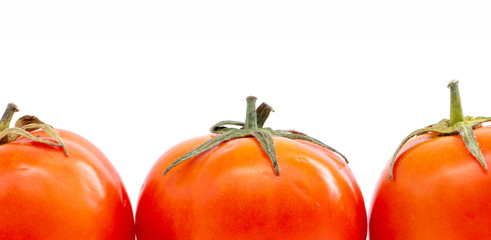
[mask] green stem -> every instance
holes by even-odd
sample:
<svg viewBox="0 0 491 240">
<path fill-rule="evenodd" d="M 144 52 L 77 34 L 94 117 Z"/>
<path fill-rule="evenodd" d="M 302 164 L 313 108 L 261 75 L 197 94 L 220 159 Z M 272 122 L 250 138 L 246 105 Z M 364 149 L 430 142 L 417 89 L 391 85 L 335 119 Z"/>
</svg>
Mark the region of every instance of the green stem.
<svg viewBox="0 0 491 240">
<path fill-rule="evenodd" d="M 164 172 L 164 176 L 168 171 L 184 161 L 205 153 L 207 151 L 227 141 L 248 137 L 253 137 L 258 141 L 262 149 L 271 161 L 275 173 L 278 177 L 280 173 L 273 137 L 282 137 L 290 139 L 294 139 L 308 141 L 318 145 L 338 154 L 347 161 L 345 157 L 340 153 L 319 141 L 306 135 L 293 130 L 273 130 L 270 128 L 263 128 L 263 126 L 271 111 L 273 111 L 272 107 L 264 103 L 262 104 L 256 109 L 255 106 L 257 98 L 250 95 L 247 99 L 247 106 L 245 123 L 236 121 L 222 121 L 212 126 L 210 131 L 218 135 L 203 143 L 196 148 L 188 152 L 170 164 Z M 229 128 L 224 125 L 235 125 L 243 128 Z"/>
<path fill-rule="evenodd" d="M 0 120 L 0 131 L 2 131 L 8 128 L 9 128 L 11 120 L 12 120 L 13 116 L 14 113 L 19 111 L 18 107 L 14 104 L 13 103 L 9 103 L 1 119 Z"/>
<path fill-rule="evenodd" d="M 458 82 L 457 80 L 453 80 L 448 84 L 448 88 L 450 88 L 451 96 L 451 100 L 450 121 L 450 126 L 452 126 L 459 122 L 460 122 L 464 121 L 464 117 L 462 108 L 461 103 L 460 95 L 458 86 Z"/>
<path fill-rule="evenodd" d="M 247 100 L 247 104 L 246 117 L 244 129 L 251 130 L 253 130 L 258 129 L 257 118 L 256 108 L 255 106 L 257 98 L 253 96 L 249 96 L 246 100 Z"/>
<path fill-rule="evenodd" d="M 446 136 L 459 134 L 469 151 L 481 165 L 485 169 L 487 169 L 487 164 L 485 160 L 475 136 L 473 130 L 485 122 L 491 122 L 491 117 L 474 117 L 468 116 L 464 118 L 461 103 L 460 95 L 457 80 L 453 80 L 447 86 L 450 90 L 451 100 L 450 119 L 444 119 L 437 123 L 421 129 L 419 129 L 413 132 L 404 139 L 398 147 L 391 160 L 390 165 L 390 173 L 389 177 L 392 181 L 395 165 L 399 151 L 408 140 L 412 138 L 423 134 L 435 132 L 441 134 L 438 136 Z"/>
</svg>

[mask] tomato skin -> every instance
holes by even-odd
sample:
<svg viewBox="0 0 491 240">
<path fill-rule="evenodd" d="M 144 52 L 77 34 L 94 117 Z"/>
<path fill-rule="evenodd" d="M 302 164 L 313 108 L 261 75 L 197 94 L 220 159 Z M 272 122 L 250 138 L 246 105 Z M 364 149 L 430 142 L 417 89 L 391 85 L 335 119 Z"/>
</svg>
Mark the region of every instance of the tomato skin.
<svg viewBox="0 0 491 240">
<path fill-rule="evenodd" d="M 459 135 L 441 137 L 436 134 L 425 134 L 409 141 L 399 154 L 394 170 L 394 181 L 389 181 L 389 165 L 385 168 L 376 190 L 371 210 L 370 223 L 370 240 L 389 239 L 393 240 L 414 239 L 422 240 L 431 239 L 459 240 L 464 239 L 491 239 L 491 182 L 489 171 L 483 168 L 467 149 L 462 139 Z M 488 166 L 491 166 L 491 128 L 485 127 L 474 130 L 477 141 Z"/>
<path fill-rule="evenodd" d="M 21 138 L 13 142 L 0 146 L 0 239 L 9 240 L 31 239 L 36 240 L 78 239 L 83 240 L 111 239 L 118 240 L 134 240 L 134 223 L 131 205 L 127 193 L 117 172 L 101 151 L 89 142 L 76 134 L 65 130 L 57 130 L 60 136 L 67 147 L 70 154 L 68 158 L 60 148 Z M 42 131 L 37 131 L 32 134 L 48 139 L 48 135 Z"/>
<path fill-rule="evenodd" d="M 337 155 L 319 146 L 305 141 L 274 137 L 276 151 L 281 174 L 276 177 L 270 160 L 261 148 L 260 144 L 254 138 L 244 138 L 227 141 L 198 156 L 181 163 L 163 176 L 162 172 L 171 162 L 214 136 L 209 135 L 189 140 L 175 146 L 160 157 L 151 170 L 142 188 L 136 214 L 136 231 L 139 240 L 163 239 L 325 239 L 365 239 L 367 228 L 366 211 L 360 190 L 351 172 L 344 161 Z"/>
</svg>

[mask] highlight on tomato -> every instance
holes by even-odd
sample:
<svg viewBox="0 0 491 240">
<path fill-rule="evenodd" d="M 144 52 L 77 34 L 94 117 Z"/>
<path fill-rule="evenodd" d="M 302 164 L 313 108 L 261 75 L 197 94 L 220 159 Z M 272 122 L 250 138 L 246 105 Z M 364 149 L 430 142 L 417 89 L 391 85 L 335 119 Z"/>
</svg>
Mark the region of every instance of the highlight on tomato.
<svg viewBox="0 0 491 240">
<path fill-rule="evenodd" d="M 18 240 L 22 239 L 37 240 L 100 240 L 135 240 L 134 223 L 131 205 L 124 186 L 118 174 L 103 153 L 87 140 L 76 134 L 65 130 L 55 129 L 33 116 L 25 116 L 18 119 L 13 127 L 9 127 L 13 114 L 18 111 L 17 105 L 10 103 L 0 121 L 0 240 Z"/>
<path fill-rule="evenodd" d="M 138 240 L 165 239 L 215 239 L 254 240 L 269 239 L 316 239 L 345 240 L 366 239 L 367 225 L 366 211 L 362 195 L 357 183 L 344 158 L 340 153 L 319 141 L 297 131 L 284 131 L 262 127 L 272 110 L 270 106 L 264 103 L 255 109 L 256 97 L 247 97 L 246 122 L 232 121 L 223 121 L 216 124 L 211 128 L 212 134 L 191 139 L 174 146 L 161 156 L 150 171 L 142 187 L 136 214 L 136 231 Z"/>
<path fill-rule="evenodd" d="M 458 85 L 458 81 L 451 81 L 448 86 L 451 94 L 451 106 L 450 119 L 445 119 L 433 125 L 414 131 L 402 141 L 395 153 L 383 172 L 377 186 L 371 210 L 369 227 L 371 240 L 397 240 L 410 239 L 427 240 L 440 239 L 451 240 L 474 239 L 491 239 L 491 177 L 487 168 L 491 163 L 491 127 L 482 127 L 482 123 L 491 121 L 489 117 L 464 117 L 462 110 Z"/>
</svg>

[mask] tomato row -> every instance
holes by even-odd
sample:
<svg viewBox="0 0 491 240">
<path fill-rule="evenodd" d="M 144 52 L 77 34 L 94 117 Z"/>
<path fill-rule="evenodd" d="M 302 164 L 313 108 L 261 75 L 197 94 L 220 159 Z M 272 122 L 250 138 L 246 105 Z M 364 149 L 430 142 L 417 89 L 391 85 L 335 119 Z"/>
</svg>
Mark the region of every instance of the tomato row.
<svg viewBox="0 0 491 240">
<path fill-rule="evenodd" d="M 164 153 L 152 167 L 141 189 L 135 216 L 122 180 L 112 165 L 100 150 L 88 141 L 75 133 L 54 128 L 32 116 L 20 117 L 12 128 L 10 123 L 18 107 L 10 103 L 0 121 L 0 239 L 76 239 L 134 239 L 136 235 L 139 240 L 164 239 L 339 239 L 347 240 L 366 239 L 368 230 L 371 240 L 386 239 L 491 239 L 491 179 L 486 168 L 491 162 L 491 128 L 481 126 L 491 118 L 481 117 L 463 117 L 457 80 L 449 83 L 451 95 L 451 118 L 412 132 L 404 139 L 383 171 L 374 195 L 368 221 L 363 196 L 343 154 L 312 137 L 294 130 L 274 130 L 263 126 L 273 108 L 263 103 L 256 108 L 256 97 L 248 97 L 245 121 L 222 121 L 210 127 L 211 134 L 191 139 L 176 145 Z"/>
</svg>

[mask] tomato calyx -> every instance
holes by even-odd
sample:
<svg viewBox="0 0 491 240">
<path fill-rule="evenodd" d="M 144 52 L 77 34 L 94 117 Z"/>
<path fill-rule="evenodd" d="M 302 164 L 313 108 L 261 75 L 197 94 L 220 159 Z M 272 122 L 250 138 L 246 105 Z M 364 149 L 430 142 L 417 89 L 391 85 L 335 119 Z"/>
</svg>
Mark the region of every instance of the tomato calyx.
<svg viewBox="0 0 491 240">
<path fill-rule="evenodd" d="M 169 165 L 163 174 L 167 174 L 170 170 L 179 164 L 200 154 L 226 141 L 240 138 L 251 137 L 255 138 L 260 144 L 262 148 L 271 161 L 276 175 L 279 176 L 280 172 L 274 144 L 273 137 L 282 137 L 292 139 L 303 140 L 308 141 L 330 150 L 339 155 L 348 163 L 347 158 L 339 152 L 318 140 L 308 136 L 300 132 L 293 130 L 273 130 L 270 128 L 263 128 L 263 126 L 273 108 L 264 102 L 256 110 L 256 97 L 250 96 L 246 98 L 247 103 L 246 118 L 245 122 L 235 121 L 222 121 L 214 125 L 210 128 L 210 132 L 217 134 L 217 136 L 207 141 L 196 148 L 188 152 Z M 231 125 L 239 127 L 241 128 L 231 128 L 226 126 Z"/>
<path fill-rule="evenodd" d="M 440 136 L 460 135 L 469 151 L 478 161 L 483 168 L 487 170 L 487 165 L 476 140 L 473 130 L 482 126 L 482 123 L 491 121 L 491 117 L 474 117 L 468 116 L 464 117 L 461 104 L 460 95 L 458 87 L 458 80 L 453 80 L 446 86 L 450 89 L 451 97 L 451 102 L 450 119 L 444 119 L 437 123 L 433 124 L 421 129 L 415 130 L 402 140 L 391 159 L 389 178 L 393 181 L 393 174 L 395 163 L 397 159 L 397 155 L 404 144 L 412 138 L 430 132 L 440 133 Z"/>
<path fill-rule="evenodd" d="M 38 119 L 38 118 L 34 116 L 26 115 L 18 119 L 15 124 L 15 127 L 9 127 L 14 113 L 19 111 L 18 107 L 13 103 L 9 103 L 0 121 L 0 145 L 6 144 L 12 142 L 13 142 L 22 136 L 33 141 L 53 146 L 62 148 L 66 156 L 70 155 L 69 154 L 66 146 L 54 128 Z M 36 137 L 30 133 L 34 131 L 40 129 L 47 133 L 49 136 L 53 138 L 55 142 L 38 137 Z"/>
</svg>

